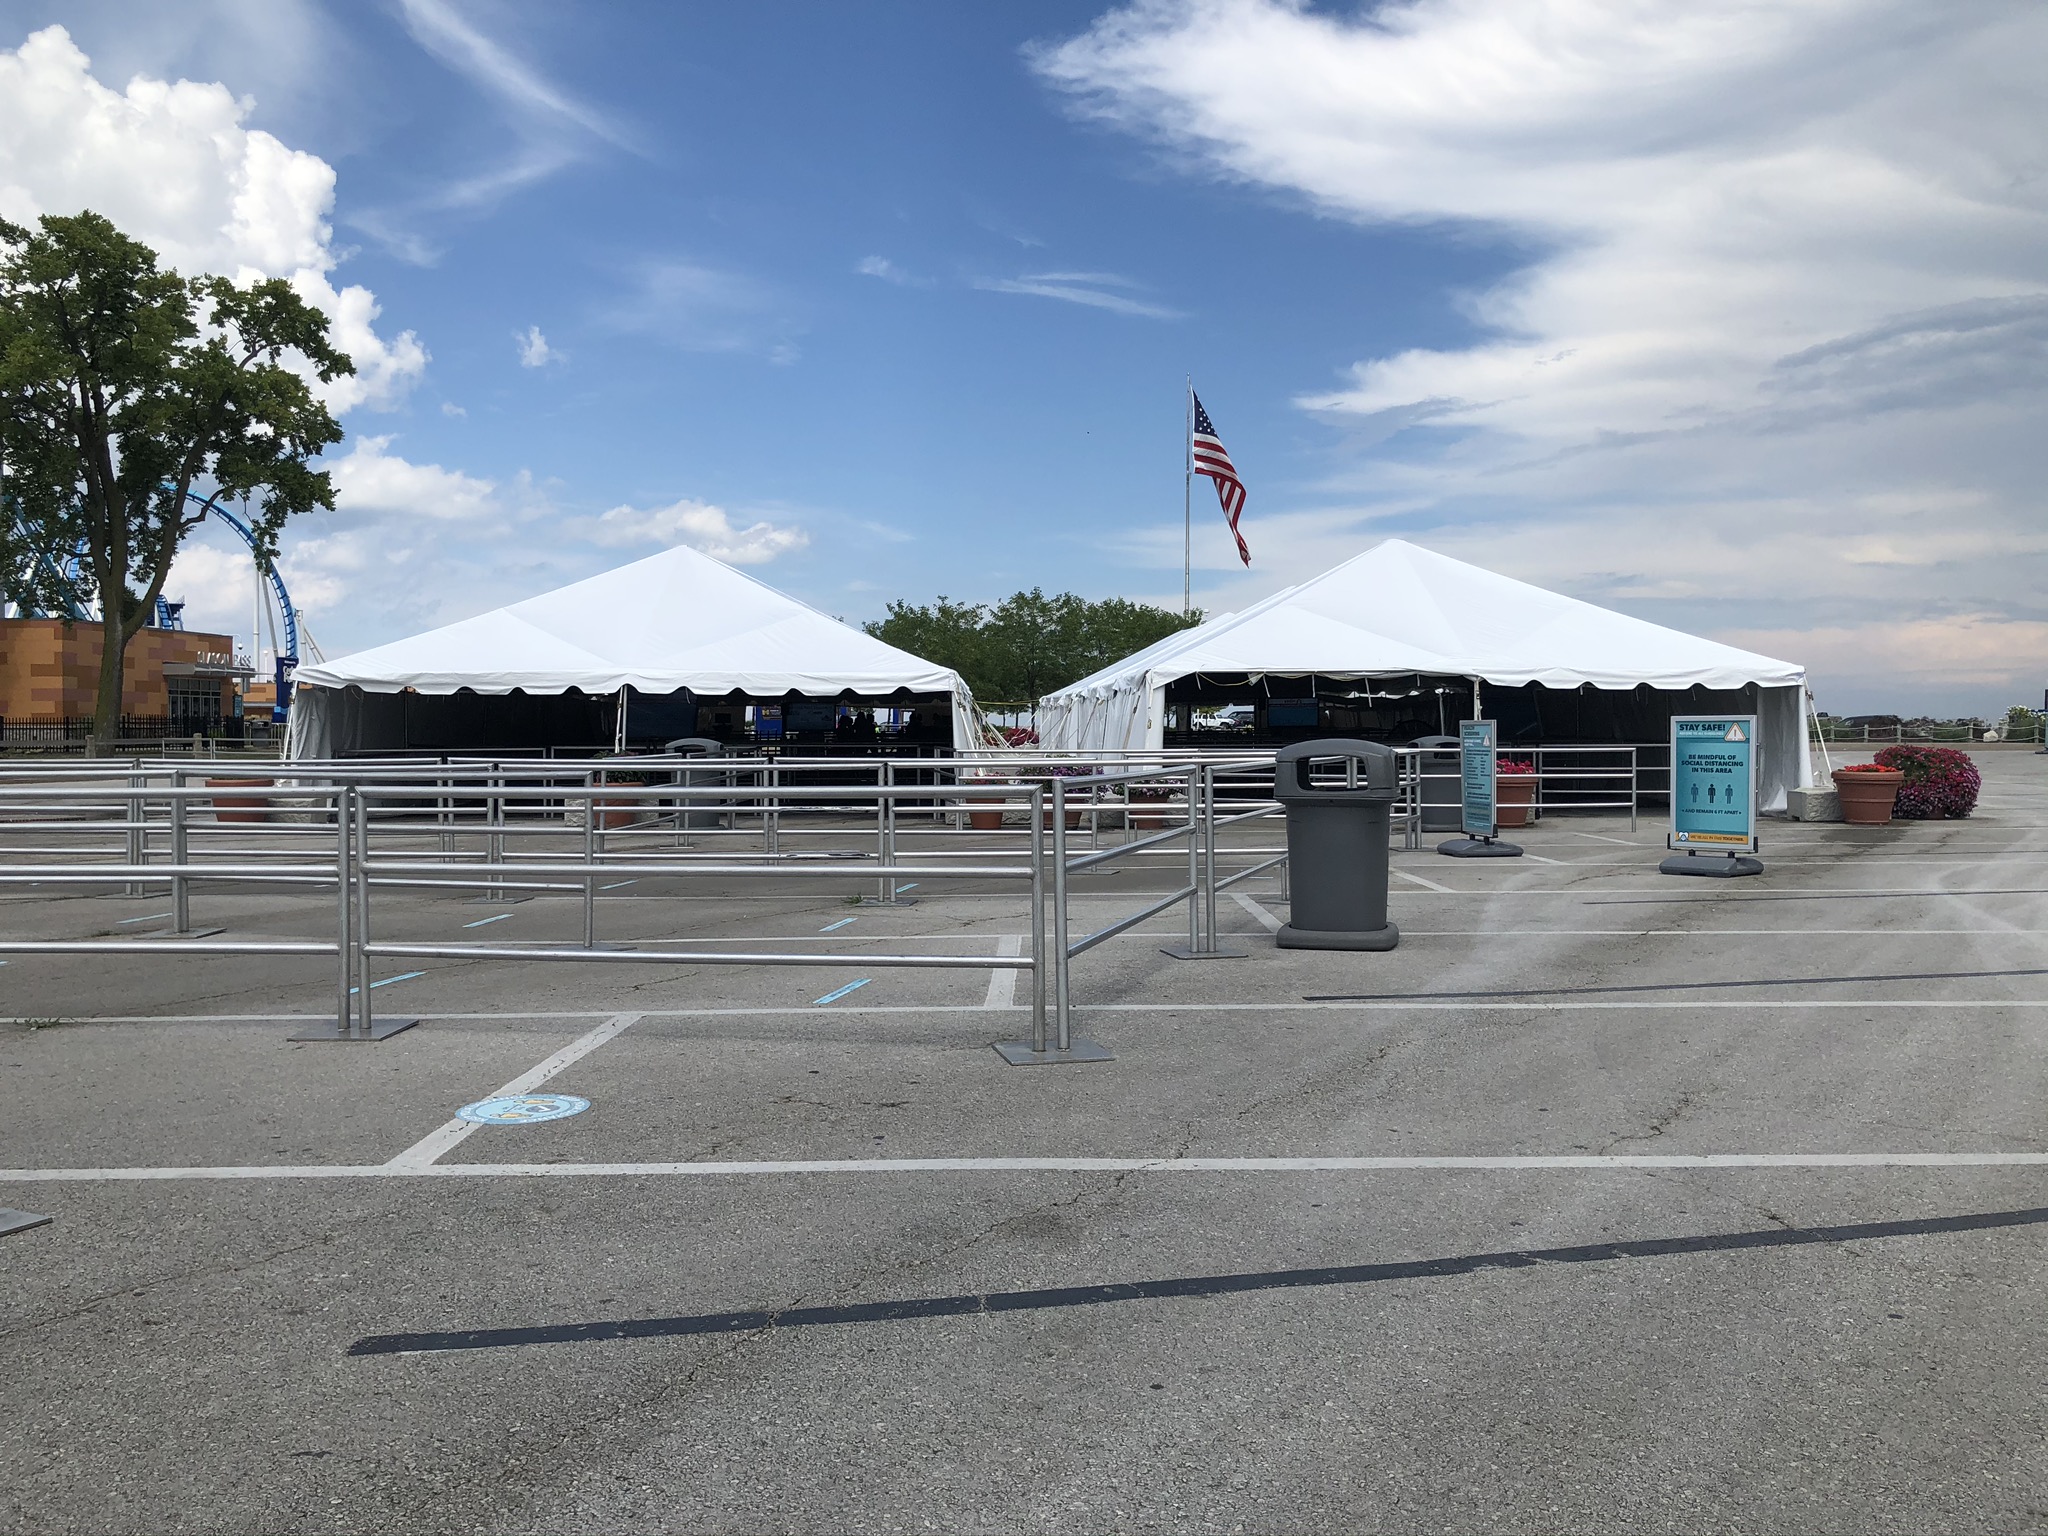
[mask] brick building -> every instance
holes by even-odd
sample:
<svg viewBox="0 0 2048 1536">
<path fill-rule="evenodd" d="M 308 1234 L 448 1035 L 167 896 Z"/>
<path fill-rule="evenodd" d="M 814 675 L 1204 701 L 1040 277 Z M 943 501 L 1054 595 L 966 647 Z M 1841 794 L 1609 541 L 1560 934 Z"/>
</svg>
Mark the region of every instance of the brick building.
<svg viewBox="0 0 2048 1536">
<path fill-rule="evenodd" d="M 235 715 L 235 680 L 249 676 L 249 669 L 236 663 L 233 640 L 228 636 L 180 630 L 147 629 L 134 636 L 127 649 L 122 714 L 130 718 L 166 722 L 169 735 L 205 730 L 211 722 Z M 86 720 L 94 715 L 103 634 L 99 623 L 49 618 L 0 619 L 0 720 L 9 725 Z"/>
</svg>

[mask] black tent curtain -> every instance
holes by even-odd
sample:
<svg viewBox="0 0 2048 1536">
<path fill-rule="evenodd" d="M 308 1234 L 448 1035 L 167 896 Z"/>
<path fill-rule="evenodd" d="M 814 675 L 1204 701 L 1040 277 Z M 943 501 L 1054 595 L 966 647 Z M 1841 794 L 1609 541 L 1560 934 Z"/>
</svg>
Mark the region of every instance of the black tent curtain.
<svg viewBox="0 0 2048 1536">
<path fill-rule="evenodd" d="M 1472 681 L 1467 676 L 1408 674 L 1393 677 L 1349 678 L 1315 674 L 1194 674 L 1165 685 L 1169 745 L 1184 739 L 1183 710 L 1249 703 L 1255 711 L 1250 740 L 1285 742 L 1326 734 L 1347 735 L 1399 745 L 1423 736 L 1455 733 L 1460 721 L 1471 718 Z M 1668 742 L 1670 717 L 1680 714 L 1759 712 L 1759 691 L 1755 684 L 1736 689 L 1658 689 L 1645 685 L 1623 690 L 1591 688 L 1555 689 L 1534 683 L 1518 687 L 1480 684 L 1482 715 L 1497 722 L 1497 740 L 1504 746 L 1628 744 L 1658 746 Z M 1185 739 L 1214 741 L 1214 733 L 1195 731 Z"/>
<path fill-rule="evenodd" d="M 481 752 L 525 756 L 610 752 L 617 738 L 619 695 L 579 692 L 481 694 L 466 690 L 448 694 L 370 692 L 349 688 L 301 690 L 301 703 L 322 718 L 317 742 L 308 741 L 308 755 L 351 756 Z M 625 738 L 630 747 L 644 748 L 682 737 L 706 736 L 736 745 L 762 739 L 748 721 L 748 706 L 778 706 L 778 740 L 795 747 L 831 742 L 849 733 L 836 728 L 835 711 L 845 705 L 866 713 L 869 722 L 877 709 L 913 710 L 900 741 L 905 747 L 951 748 L 951 697 L 898 690 L 884 697 L 843 693 L 822 699 L 796 695 L 698 694 L 686 689 L 665 695 L 628 690 Z"/>
</svg>

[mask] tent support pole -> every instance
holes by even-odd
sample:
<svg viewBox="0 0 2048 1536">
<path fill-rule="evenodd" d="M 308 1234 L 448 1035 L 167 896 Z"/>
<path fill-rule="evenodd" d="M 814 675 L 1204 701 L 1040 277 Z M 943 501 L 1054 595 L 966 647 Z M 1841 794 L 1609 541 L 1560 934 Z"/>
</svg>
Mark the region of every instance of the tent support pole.
<svg viewBox="0 0 2048 1536">
<path fill-rule="evenodd" d="M 628 702 L 628 686 L 622 685 L 618 692 L 617 699 L 615 727 L 614 755 L 623 755 L 626 741 Z"/>
<path fill-rule="evenodd" d="M 1471 679 L 1472 689 L 1472 719 L 1476 721 L 1483 718 L 1481 699 L 1481 680 L 1476 676 Z"/>
</svg>

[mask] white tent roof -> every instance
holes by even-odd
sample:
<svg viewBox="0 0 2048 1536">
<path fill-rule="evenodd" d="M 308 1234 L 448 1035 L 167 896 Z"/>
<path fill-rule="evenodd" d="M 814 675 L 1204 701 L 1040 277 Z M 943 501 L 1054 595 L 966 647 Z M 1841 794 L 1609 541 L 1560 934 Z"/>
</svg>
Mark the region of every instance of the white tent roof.
<svg viewBox="0 0 2048 1536">
<path fill-rule="evenodd" d="M 1759 684 L 1765 747 L 1758 780 L 1764 809 L 1781 807 L 1786 786 L 1807 781 L 1802 668 L 1643 621 L 1522 583 L 1399 540 L 1388 540 L 1324 574 L 1244 609 L 1171 636 L 1041 701 L 1037 728 L 1048 750 L 1153 752 L 1163 746 L 1166 686 L 1189 675 L 1361 678 L 1423 674 L 1470 677 L 1507 688 L 1536 683 L 1552 688 L 1734 689 Z"/>
<path fill-rule="evenodd" d="M 666 694 L 685 687 L 706 694 L 886 695 L 898 689 L 952 695 L 957 743 L 975 742 L 973 697 L 958 674 L 856 630 L 696 550 L 678 547 L 565 587 L 425 633 L 296 671 L 296 684 L 320 688 L 357 687 L 369 692 L 557 694 L 573 689 L 602 696 L 628 686 L 642 692 Z"/>
<path fill-rule="evenodd" d="M 1394 538 L 1309 581 L 1234 613 L 1175 634 L 1051 696 L 1106 694 L 1143 672 L 1156 685 L 1195 673 L 1366 676 L 1423 673 L 1474 677 L 1502 686 L 1631 688 L 1643 684 L 1662 689 L 1792 685 L 1804 682 L 1804 668 L 1643 621 L 1473 566 Z"/>
</svg>

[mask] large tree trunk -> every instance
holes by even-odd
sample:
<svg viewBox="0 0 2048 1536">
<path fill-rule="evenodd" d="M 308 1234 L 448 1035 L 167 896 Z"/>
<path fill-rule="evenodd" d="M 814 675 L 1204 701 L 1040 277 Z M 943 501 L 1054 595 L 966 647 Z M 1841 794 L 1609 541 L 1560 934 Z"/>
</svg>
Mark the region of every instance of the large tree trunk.
<svg viewBox="0 0 2048 1536">
<path fill-rule="evenodd" d="M 89 752 L 95 756 L 110 755 L 119 735 L 125 677 L 125 638 L 119 617 L 104 621 L 97 696 Z"/>
</svg>

